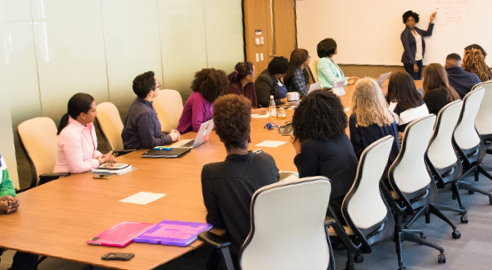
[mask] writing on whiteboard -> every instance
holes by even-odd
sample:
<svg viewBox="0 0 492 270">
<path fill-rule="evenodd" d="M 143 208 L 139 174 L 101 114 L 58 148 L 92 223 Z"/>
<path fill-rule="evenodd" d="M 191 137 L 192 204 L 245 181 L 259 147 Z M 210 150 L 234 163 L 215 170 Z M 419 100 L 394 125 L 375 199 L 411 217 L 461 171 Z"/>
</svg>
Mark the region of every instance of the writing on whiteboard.
<svg viewBox="0 0 492 270">
<path fill-rule="evenodd" d="M 469 0 L 436 0 L 436 5 L 439 11 L 439 21 L 438 25 L 442 27 L 445 26 L 462 23 L 463 17 L 463 10 L 465 6 L 469 4 Z"/>
</svg>

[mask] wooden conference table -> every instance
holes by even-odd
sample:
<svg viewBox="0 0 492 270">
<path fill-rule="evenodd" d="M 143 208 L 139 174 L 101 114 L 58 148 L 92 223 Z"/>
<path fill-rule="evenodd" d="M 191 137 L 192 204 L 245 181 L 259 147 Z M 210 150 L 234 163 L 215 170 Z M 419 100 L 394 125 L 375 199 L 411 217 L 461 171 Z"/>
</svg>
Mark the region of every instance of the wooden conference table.
<svg viewBox="0 0 492 270">
<path fill-rule="evenodd" d="M 209 141 L 181 158 L 173 159 L 145 159 L 141 157 L 144 150 L 140 150 L 118 158 L 118 162 L 129 163 L 138 169 L 125 175 L 115 176 L 109 180 L 94 180 L 91 174 L 79 174 L 61 178 L 18 195 L 21 204 L 18 212 L 10 215 L 0 215 L 0 247 L 70 260 L 92 265 L 120 269 L 152 269 L 203 245 L 199 240 L 186 247 L 178 247 L 137 243 L 132 243 L 124 248 L 93 246 L 86 244 L 86 240 L 122 221 L 158 223 L 162 220 L 173 220 L 205 222 L 206 210 L 203 204 L 200 175 L 202 166 L 207 163 L 222 161 L 226 156 L 225 148 L 214 131 Z M 258 149 L 255 145 L 265 140 L 286 141 L 284 145 L 274 148 L 262 148 L 273 156 L 280 170 L 297 171 L 293 161 L 295 153 L 288 136 L 281 136 L 277 130 L 269 130 L 262 128 L 269 120 L 265 118 L 253 119 L 251 125 L 252 131 L 250 149 Z M 140 205 L 118 202 L 122 199 L 142 191 L 163 193 L 167 196 L 145 205 Z M 104 261 L 99 258 L 107 252 L 128 252 L 135 253 L 135 257 L 129 261 Z M 353 87 L 349 86 L 345 88 L 347 95 L 340 97 L 345 107 L 349 106 Z M 196 133 L 187 133 L 182 138 L 194 138 Z M 293 110 L 287 110 L 288 120 L 293 116 Z M 282 124 L 286 120 L 276 120 L 275 123 Z"/>
</svg>

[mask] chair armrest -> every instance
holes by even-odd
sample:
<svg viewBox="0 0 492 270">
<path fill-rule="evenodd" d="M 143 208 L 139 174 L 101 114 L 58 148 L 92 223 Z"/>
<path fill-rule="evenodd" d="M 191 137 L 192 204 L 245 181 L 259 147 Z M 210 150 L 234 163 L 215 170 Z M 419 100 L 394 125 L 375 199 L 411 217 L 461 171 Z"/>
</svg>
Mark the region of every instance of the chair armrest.
<svg viewBox="0 0 492 270">
<path fill-rule="evenodd" d="M 329 227 L 335 224 L 336 222 L 337 221 L 333 218 L 329 216 L 326 216 L 325 219 L 324 223 L 325 227 Z"/>
<path fill-rule="evenodd" d="M 230 246 L 231 242 L 226 239 L 211 232 L 207 231 L 203 232 L 198 235 L 198 238 L 207 244 L 219 249 Z"/>
<path fill-rule="evenodd" d="M 67 172 L 69 173 L 51 173 L 43 174 L 39 175 L 39 181 L 38 185 L 41 185 L 46 183 L 50 181 L 58 179 L 60 177 L 65 177 L 71 175 L 71 173 Z"/>
<path fill-rule="evenodd" d="M 114 153 L 116 157 L 125 155 L 132 152 L 138 150 L 136 149 L 124 149 L 126 150 L 121 150 L 113 151 L 113 155 Z"/>
</svg>

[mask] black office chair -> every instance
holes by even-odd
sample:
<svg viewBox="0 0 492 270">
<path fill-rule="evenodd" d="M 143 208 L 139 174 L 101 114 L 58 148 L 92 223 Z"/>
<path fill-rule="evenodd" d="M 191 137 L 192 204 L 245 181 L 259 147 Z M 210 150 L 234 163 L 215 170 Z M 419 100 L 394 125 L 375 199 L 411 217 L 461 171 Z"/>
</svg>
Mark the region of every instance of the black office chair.
<svg viewBox="0 0 492 270">
<path fill-rule="evenodd" d="M 448 210 L 461 214 L 460 219 L 462 223 L 468 223 L 467 211 L 462 202 L 458 187 L 458 181 L 462 175 L 463 171 L 463 167 L 456 155 L 452 142 L 453 133 L 463 104 L 461 100 L 457 100 L 450 103 L 443 107 L 438 114 L 432 137 L 425 155 L 425 160 L 432 177 L 436 182 L 438 188 L 443 188 L 447 185 L 451 185 L 453 199 L 457 199 L 459 205 L 459 209 L 446 206 L 439 207 L 440 210 Z"/>
<path fill-rule="evenodd" d="M 380 180 L 386 167 L 388 158 L 391 150 L 394 138 L 388 135 L 367 147 L 363 152 L 360 159 L 355 180 L 350 190 L 345 197 L 342 206 L 342 217 L 333 214 L 338 212 L 330 207 L 330 214 L 335 217 L 336 222 L 329 230 L 330 236 L 347 247 L 347 257 L 346 270 L 354 270 L 354 261 L 359 262 L 363 261 L 362 253 L 372 253 L 372 246 L 385 242 L 394 240 L 394 228 L 395 230 L 394 218 L 388 205 L 382 196 L 379 186 Z M 348 225 L 342 226 L 342 220 Z"/>
<path fill-rule="evenodd" d="M 473 173 L 476 181 L 478 181 L 480 172 L 492 181 L 492 177 L 482 166 L 483 159 L 486 153 L 485 147 L 475 127 L 475 121 L 482 102 L 485 90 L 482 86 L 468 93 L 463 100 L 463 108 L 462 108 L 459 120 L 453 135 L 453 143 L 463 166 L 463 174 L 458 182 L 458 188 L 468 190 L 470 194 L 477 192 L 489 197 L 489 203 L 492 204 L 492 194 L 474 186 L 464 181 L 465 177 Z"/>
<path fill-rule="evenodd" d="M 304 269 L 317 270 L 335 269 L 333 257 L 325 223 L 329 224 L 333 221 L 325 222 L 325 217 L 331 191 L 331 184 L 326 177 L 319 176 L 304 178 L 292 181 L 284 181 L 266 186 L 261 188 L 254 193 L 251 203 L 251 227 L 250 232 L 239 253 L 238 262 L 241 270 L 269 270 L 273 269 L 292 270 Z M 233 270 L 234 268 L 228 247 L 230 244 L 211 232 L 204 232 L 199 235 L 199 239 L 219 250 L 228 270 Z"/>
</svg>

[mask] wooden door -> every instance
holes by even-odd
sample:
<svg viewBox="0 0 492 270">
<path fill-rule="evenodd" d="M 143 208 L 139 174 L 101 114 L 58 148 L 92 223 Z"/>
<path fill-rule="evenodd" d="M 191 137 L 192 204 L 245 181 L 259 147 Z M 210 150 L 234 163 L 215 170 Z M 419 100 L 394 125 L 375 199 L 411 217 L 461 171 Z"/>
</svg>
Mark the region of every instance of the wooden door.
<svg viewBox="0 0 492 270">
<path fill-rule="evenodd" d="M 252 62 L 255 66 L 256 70 L 258 74 L 268 67 L 269 56 L 273 54 L 273 45 L 271 6 L 270 0 L 243 0 L 244 24 L 244 34 L 246 61 Z"/>
<path fill-rule="evenodd" d="M 254 63 L 258 74 L 267 68 L 268 64 L 273 56 L 283 56 L 289 59 L 291 53 L 297 46 L 296 24 L 295 5 L 295 0 L 243 0 L 245 53 L 246 60 Z"/>
<path fill-rule="evenodd" d="M 290 54 L 297 46 L 296 18 L 295 0 L 272 0 L 273 21 L 274 49 L 273 51 L 275 56 L 283 56 L 290 60 Z"/>
</svg>

